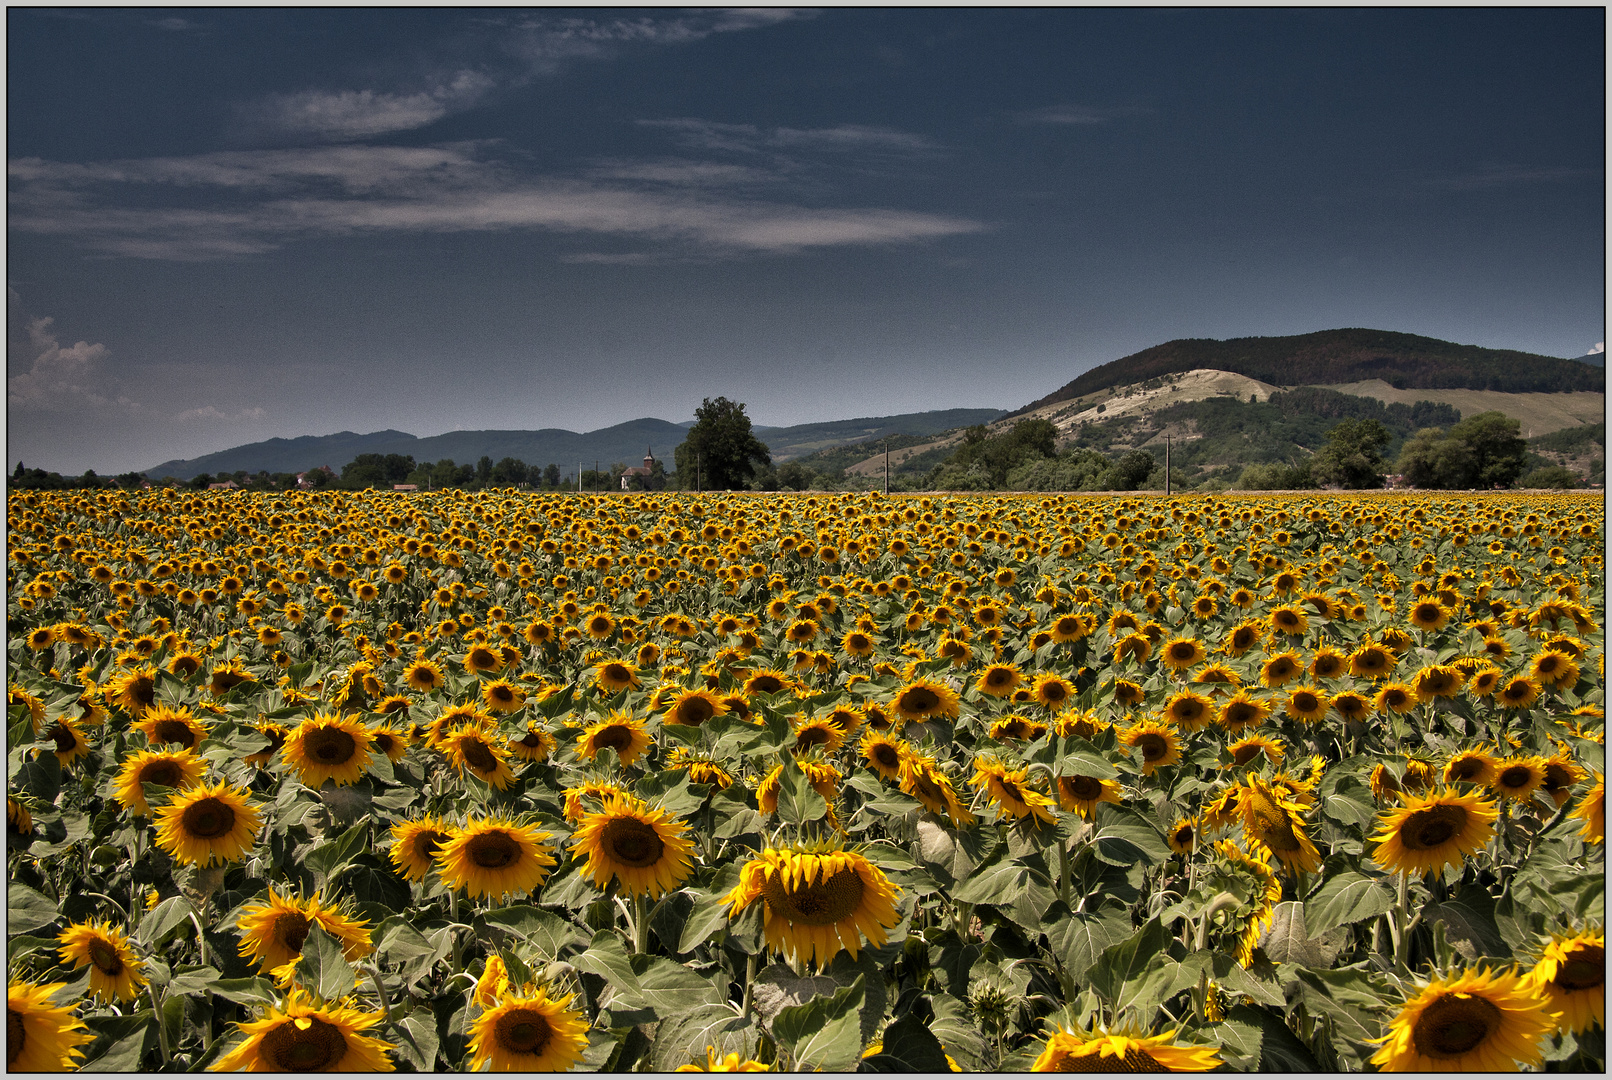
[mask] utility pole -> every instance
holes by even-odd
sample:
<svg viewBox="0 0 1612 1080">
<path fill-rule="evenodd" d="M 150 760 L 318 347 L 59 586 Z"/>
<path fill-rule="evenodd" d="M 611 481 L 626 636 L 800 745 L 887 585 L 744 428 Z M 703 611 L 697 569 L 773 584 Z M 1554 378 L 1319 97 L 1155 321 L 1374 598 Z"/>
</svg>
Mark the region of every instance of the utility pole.
<svg viewBox="0 0 1612 1080">
<path fill-rule="evenodd" d="M 888 437 L 884 441 L 884 481 L 883 494 L 887 497 L 889 493 L 889 454 Z"/>
<path fill-rule="evenodd" d="M 597 486 L 599 478 L 599 466 L 600 462 L 596 459 L 595 480 L 596 486 L 595 493 L 599 492 Z"/>
<path fill-rule="evenodd" d="M 1166 436 L 1165 486 L 1165 494 L 1168 498 L 1171 493 L 1171 479 L 1170 474 L 1172 437 Z"/>
<path fill-rule="evenodd" d="M 582 494 L 583 474 L 582 462 L 579 462 L 578 467 L 577 488 L 578 494 Z"/>
<path fill-rule="evenodd" d="M 701 480 L 701 454 L 697 449 L 696 458 L 696 492 L 699 493 L 702 491 Z"/>
</svg>

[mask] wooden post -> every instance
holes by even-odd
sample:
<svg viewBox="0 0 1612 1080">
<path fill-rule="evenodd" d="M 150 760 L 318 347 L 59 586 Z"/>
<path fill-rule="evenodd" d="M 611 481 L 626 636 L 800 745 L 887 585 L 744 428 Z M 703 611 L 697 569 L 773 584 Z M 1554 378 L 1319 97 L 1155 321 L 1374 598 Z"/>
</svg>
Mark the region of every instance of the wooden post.
<svg viewBox="0 0 1612 1080">
<path fill-rule="evenodd" d="M 1172 444 L 1170 436 L 1166 436 L 1165 486 L 1165 495 L 1168 497 L 1171 493 L 1171 479 L 1170 475 L 1171 455 L 1171 448 Z"/>
<path fill-rule="evenodd" d="M 582 493 L 583 475 L 583 470 L 582 463 L 579 462 L 578 467 L 577 490 L 579 494 Z"/>
<path fill-rule="evenodd" d="M 883 494 L 887 497 L 889 493 L 889 455 L 888 438 L 886 438 L 884 448 L 884 483 Z"/>
</svg>

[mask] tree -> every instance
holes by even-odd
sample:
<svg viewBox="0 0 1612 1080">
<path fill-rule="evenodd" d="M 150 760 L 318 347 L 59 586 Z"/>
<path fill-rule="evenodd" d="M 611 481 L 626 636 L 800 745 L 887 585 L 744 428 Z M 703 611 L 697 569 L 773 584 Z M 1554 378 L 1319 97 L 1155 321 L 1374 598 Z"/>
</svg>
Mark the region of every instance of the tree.
<svg viewBox="0 0 1612 1080">
<path fill-rule="evenodd" d="M 1568 468 L 1560 465 L 1547 465 L 1536 469 L 1520 478 L 1519 487 L 1537 489 L 1544 488 L 1565 489 L 1576 488 L 1580 482 L 1580 478 Z"/>
<path fill-rule="evenodd" d="M 478 461 L 475 468 L 475 480 L 483 487 L 488 486 L 492 479 L 492 459 L 487 455 L 483 455 Z"/>
<path fill-rule="evenodd" d="M 1407 441 L 1400 454 L 1397 468 L 1416 487 L 1447 489 L 1510 486 L 1521 475 L 1527 463 L 1527 442 L 1520 437 L 1520 422 L 1497 411 L 1489 411 L 1463 419 L 1446 433 L 1440 428 L 1424 428 Z"/>
<path fill-rule="evenodd" d="M 551 462 L 542 470 L 542 481 L 545 487 L 555 489 L 559 489 L 561 478 L 560 470 L 557 464 Z"/>
<path fill-rule="evenodd" d="M 809 489 L 817 474 L 814 470 L 798 461 L 791 461 L 786 463 L 778 469 L 777 476 L 778 483 L 781 487 L 796 491 L 804 491 Z"/>
<path fill-rule="evenodd" d="M 404 482 L 414 470 L 415 464 L 411 455 L 365 453 L 358 456 L 341 469 L 341 485 L 346 488 L 385 487 Z"/>
<path fill-rule="evenodd" d="M 1364 489 L 1381 487 L 1385 463 L 1380 453 L 1392 440 L 1392 434 L 1379 420 L 1350 418 L 1336 425 L 1327 434 L 1328 444 L 1316 453 L 1310 463 L 1310 477 L 1318 486 Z"/>
<path fill-rule="evenodd" d="M 503 486 L 515 486 L 526 482 L 528 471 L 526 463 L 520 459 L 507 455 L 493 466 L 491 472 L 492 483 Z"/>
<path fill-rule="evenodd" d="M 1117 460 L 1106 472 L 1102 481 L 1102 488 L 1106 490 L 1125 491 L 1135 491 L 1147 478 L 1156 467 L 1156 460 L 1150 452 L 1139 450 L 1131 450 Z"/>
<path fill-rule="evenodd" d="M 696 422 L 683 442 L 674 451 L 675 468 L 684 488 L 692 488 L 698 469 L 700 486 L 707 490 L 730 490 L 747 488 L 757 465 L 771 465 L 770 449 L 755 436 L 744 404 L 719 397 L 715 399 L 706 398 L 696 412 Z"/>
</svg>

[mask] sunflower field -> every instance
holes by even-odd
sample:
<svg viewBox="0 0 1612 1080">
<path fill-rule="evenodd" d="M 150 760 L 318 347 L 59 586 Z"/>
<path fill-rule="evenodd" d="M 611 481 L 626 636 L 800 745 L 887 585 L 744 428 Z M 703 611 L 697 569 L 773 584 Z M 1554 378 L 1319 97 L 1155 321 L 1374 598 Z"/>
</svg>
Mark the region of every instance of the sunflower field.
<svg viewBox="0 0 1612 1080">
<path fill-rule="evenodd" d="M 7 640 L 8 1069 L 23 1070 L 1145 1071 L 1604 1070 L 1604 507 L 1592 495 L 1015 496 L 194 493 L 12 493 L 8 501 Z"/>
</svg>

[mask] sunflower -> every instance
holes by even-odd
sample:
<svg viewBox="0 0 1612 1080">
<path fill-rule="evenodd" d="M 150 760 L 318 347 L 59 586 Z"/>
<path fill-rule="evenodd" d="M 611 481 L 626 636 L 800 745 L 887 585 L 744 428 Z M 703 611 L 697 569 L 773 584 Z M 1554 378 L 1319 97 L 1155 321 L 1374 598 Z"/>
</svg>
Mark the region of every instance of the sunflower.
<svg viewBox="0 0 1612 1080">
<path fill-rule="evenodd" d="M 1307 723 L 1316 723 L 1324 717 L 1330 707 L 1331 702 L 1325 693 L 1314 687 L 1301 686 L 1288 694 L 1286 709 L 1289 716 Z"/>
<path fill-rule="evenodd" d="M 1381 687 L 1373 699 L 1373 705 L 1377 712 L 1389 711 L 1402 714 L 1410 712 L 1419 703 L 1414 687 L 1408 684 L 1396 682 L 1388 682 Z"/>
<path fill-rule="evenodd" d="M 145 735 L 151 745 L 175 743 L 186 749 L 193 749 L 208 736 L 208 726 L 185 708 L 174 708 L 161 704 L 155 704 L 144 711 L 141 719 L 132 726 Z"/>
<path fill-rule="evenodd" d="M 1374 679 L 1387 676 L 1399 662 L 1394 652 L 1367 639 L 1349 655 L 1349 673 L 1354 676 Z"/>
<path fill-rule="evenodd" d="M 797 686 L 796 681 L 783 672 L 773 669 L 764 669 L 750 673 L 743 685 L 743 693 L 747 697 L 759 694 L 774 694 Z"/>
<path fill-rule="evenodd" d="M 1593 773 L 1595 782 L 1581 803 L 1569 816 L 1583 822 L 1579 836 L 1587 843 L 1594 842 L 1604 843 L 1604 779 L 1601 773 Z"/>
<path fill-rule="evenodd" d="M 1467 1071 L 1515 1071 L 1518 1063 L 1535 1066 L 1542 1059 L 1541 1041 L 1555 1026 L 1532 985 L 1512 972 L 1492 974 L 1484 967 L 1430 982 L 1416 997 L 1408 1001 L 1390 1024 L 1388 1034 L 1376 1041 L 1384 1044 L 1369 1061 L 1383 1071 L 1444 1072 Z"/>
<path fill-rule="evenodd" d="M 724 790 L 732 786 L 734 777 L 709 755 L 693 753 L 683 747 L 674 747 L 668 757 L 667 766 L 672 769 L 687 770 L 690 782 L 696 784 L 713 784 Z"/>
<path fill-rule="evenodd" d="M 523 760 L 543 762 L 548 760 L 558 747 L 556 738 L 542 727 L 530 723 L 525 734 L 518 738 L 512 736 L 507 743 L 510 752 Z"/>
<path fill-rule="evenodd" d="M 1253 735 L 1234 742 L 1226 748 L 1231 755 L 1231 761 L 1220 767 L 1227 769 L 1257 767 L 1256 760 L 1262 755 L 1274 766 L 1280 766 L 1285 756 L 1285 747 L 1280 739 Z"/>
<path fill-rule="evenodd" d="M 152 783 L 167 788 L 186 789 L 198 784 L 207 771 L 207 762 L 188 749 L 176 751 L 138 751 L 125 760 L 114 782 L 113 797 L 137 816 L 149 816 L 151 811 L 144 796 L 142 783 Z"/>
<path fill-rule="evenodd" d="M 903 762 L 910 749 L 905 740 L 894 738 L 877 731 L 870 730 L 864 736 L 858 748 L 861 757 L 886 781 L 899 781 Z"/>
<path fill-rule="evenodd" d="M 44 739 L 55 742 L 53 752 L 62 768 L 73 762 L 88 755 L 91 749 L 83 732 L 75 722 L 63 716 L 53 723 L 44 734 Z"/>
<path fill-rule="evenodd" d="M 1310 673 L 1317 679 L 1328 680 L 1339 678 L 1347 671 L 1349 660 L 1347 655 L 1327 645 L 1316 650 L 1309 666 Z"/>
<path fill-rule="evenodd" d="M 1270 688 L 1280 687 L 1303 674 L 1304 669 L 1298 653 L 1290 650 L 1268 658 L 1262 666 L 1260 678 L 1263 685 Z"/>
<path fill-rule="evenodd" d="M 544 841 L 550 838 L 548 834 L 503 818 L 473 818 L 438 849 L 435 857 L 440 875 L 452 890 L 466 889 L 475 897 L 528 896 L 542 883 L 557 863 Z"/>
<path fill-rule="evenodd" d="M 1489 783 L 1490 791 L 1504 799 L 1520 801 L 1526 801 L 1538 787 L 1544 784 L 1546 777 L 1546 761 L 1538 756 L 1520 756 L 1505 759 L 1496 763 L 1494 779 Z"/>
<path fill-rule="evenodd" d="M 22 801 L 12 796 L 7 795 L 7 826 L 10 833 L 20 837 L 27 837 L 33 833 L 33 821 L 30 811 Z"/>
<path fill-rule="evenodd" d="M 17 1073 L 73 1071 L 82 1064 L 83 1051 L 78 1048 L 93 1041 L 96 1036 L 73 1014 L 73 1005 L 57 1006 L 52 1004 L 53 996 L 66 989 L 67 983 L 37 984 L 10 980 L 8 984 L 7 1071 Z"/>
<path fill-rule="evenodd" d="M 394 1071 L 395 1067 L 385 1052 L 393 1045 L 362 1033 L 385 1022 L 384 1011 L 364 1012 L 341 1001 L 325 1003 L 298 989 L 292 989 L 282 1005 L 270 1005 L 264 1019 L 236 1024 L 246 1038 L 210 1066 L 211 1071 L 307 1072 L 312 1071 Z"/>
<path fill-rule="evenodd" d="M 1139 722 L 1124 731 L 1119 740 L 1132 748 L 1140 748 L 1143 754 L 1143 775 L 1150 775 L 1159 767 L 1180 762 L 1180 744 L 1172 727 L 1167 724 L 1156 722 Z"/>
<path fill-rule="evenodd" d="M 424 879 L 433 866 L 437 850 L 453 836 L 455 827 L 445 820 L 427 815 L 417 821 L 405 821 L 393 825 L 390 831 L 393 841 L 390 850 L 390 860 L 406 880 L 419 881 Z"/>
<path fill-rule="evenodd" d="M 1171 850 L 1179 854 L 1188 854 L 1194 849 L 1197 833 L 1197 819 L 1193 817 L 1185 817 L 1177 820 L 1165 838 Z"/>
<path fill-rule="evenodd" d="M 815 747 L 822 747 L 825 754 L 833 754 L 845 742 L 845 734 L 839 727 L 825 718 L 803 718 L 791 726 L 796 741 L 794 747 L 795 753 L 804 753 Z"/>
<path fill-rule="evenodd" d="M 1193 682 L 1200 684 L 1222 684 L 1237 687 L 1241 685 L 1241 676 L 1234 670 L 1225 664 L 1215 663 L 1204 666 L 1193 675 Z"/>
<path fill-rule="evenodd" d="M 105 695 L 109 705 L 120 708 L 132 717 L 139 718 L 156 702 L 156 685 L 157 671 L 153 666 L 134 668 L 109 680 L 106 685 Z"/>
<path fill-rule="evenodd" d="M 767 848 L 742 867 L 739 884 L 723 898 L 733 917 L 758 900 L 764 902 L 766 944 L 776 951 L 825 967 L 842 948 L 857 958 L 864 937 L 875 947 L 885 945 L 889 930 L 901 921 L 894 902 L 899 888 L 860 853 L 840 850 L 813 851 Z"/>
<path fill-rule="evenodd" d="M 371 729 L 374 748 L 387 756 L 390 761 L 395 763 L 401 759 L 407 751 L 412 739 L 407 731 L 391 727 L 385 726 Z"/>
<path fill-rule="evenodd" d="M 988 731 L 989 738 L 996 740 L 1033 741 L 1046 733 L 1050 727 L 1043 721 L 1030 719 L 1018 714 L 1012 714 L 992 723 Z"/>
<path fill-rule="evenodd" d="M 1145 1036 L 1140 1032 L 1132 1030 L 1086 1032 L 1058 1029 L 1049 1036 L 1041 1053 L 1031 1066 L 1031 1072 L 1137 1072 L 1210 1071 L 1223 1064 L 1216 1049 L 1207 1047 L 1177 1046 L 1173 1040 L 1175 1029 L 1153 1036 Z"/>
<path fill-rule="evenodd" d="M 614 795 L 626 795 L 627 791 L 615 783 L 606 781 L 589 781 L 575 788 L 564 789 L 562 792 L 563 800 L 562 814 L 568 821 L 578 822 L 587 811 L 584 799 L 590 799 L 601 803 Z"/>
<path fill-rule="evenodd" d="M 1340 693 L 1331 698 L 1331 707 L 1345 721 L 1362 722 L 1373 714 L 1373 704 L 1371 698 L 1351 690 Z"/>
<path fill-rule="evenodd" d="M 587 1048 L 589 1022 L 583 1013 L 569 1007 L 573 995 L 550 999 L 545 988 L 530 987 L 520 995 L 505 996 L 471 1023 L 467 1049 L 470 1055 L 470 1071 L 480 1071 L 485 1064 L 493 1072 L 564 1072 L 581 1063 L 583 1053 Z"/>
<path fill-rule="evenodd" d="M 310 930 L 315 925 L 341 944 L 346 959 L 352 961 L 368 955 L 372 950 L 367 920 L 351 918 L 338 908 L 328 907 L 316 896 L 304 901 L 289 895 L 277 894 L 271 884 L 268 889 L 268 903 L 242 907 L 236 925 L 240 935 L 239 955 L 257 963 L 260 972 L 267 974 L 299 957 Z"/>
<path fill-rule="evenodd" d="M 796 762 L 813 788 L 829 805 L 829 812 L 833 814 L 833 804 L 838 796 L 839 773 L 832 763 L 807 759 Z M 777 813 L 779 792 L 784 765 L 780 763 L 757 785 L 756 794 L 759 808 L 764 815 Z"/>
<path fill-rule="evenodd" d="M 247 797 L 247 792 L 221 780 L 215 784 L 200 784 L 176 795 L 170 803 L 156 811 L 157 844 L 180 863 L 207 866 L 215 862 L 242 862 L 252 849 L 261 821 L 259 810 Z"/>
<path fill-rule="evenodd" d="M 1079 813 L 1088 821 L 1093 819 L 1098 804 L 1104 802 L 1120 804 L 1122 791 L 1118 781 L 1082 775 L 1070 775 L 1057 777 L 1057 793 L 1060 807 L 1065 810 Z"/>
<path fill-rule="evenodd" d="M 602 640 L 608 638 L 615 630 L 618 622 L 606 611 L 596 611 L 587 617 L 583 623 L 583 629 L 588 636 L 595 640 Z"/>
<path fill-rule="evenodd" d="M 1178 671 L 1191 668 L 1202 662 L 1207 654 L 1201 643 L 1191 637 L 1178 637 L 1169 641 L 1161 648 L 1159 656 L 1161 663 L 1167 668 Z"/>
<path fill-rule="evenodd" d="M 1320 869 L 1321 859 L 1318 851 L 1305 832 L 1301 806 L 1256 776 L 1250 776 L 1239 800 L 1245 838 L 1256 851 L 1263 850 L 1279 860 L 1288 871 L 1303 871 L 1313 873 Z"/>
<path fill-rule="evenodd" d="M 770 1072 L 771 1066 L 752 1059 L 744 1059 L 739 1052 L 731 1052 L 719 1060 L 716 1048 L 708 1044 L 706 1050 L 706 1060 L 703 1064 L 697 1061 L 676 1067 L 675 1072 Z M 864 1052 L 863 1057 L 869 1056 L 868 1052 Z"/>
<path fill-rule="evenodd" d="M 1461 689 L 1465 682 L 1465 674 L 1454 665 L 1430 665 L 1421 669 L 1414 678 L 1412 684 L 1419 701 L 1426 702 L 1438 697 L 1454 697 Z"/>
<path fill-rule="evenodd" d="M 1123 706 L 1132 707 L 1141 703 L 1145 697 L 1145 692 L 1141 685 L 1133 681 L 1124 679 L 1115 679 L 1111 684 L 1114 701 Z"/>
<path fill-rule="evenodd" d="M 621 884 L 621 891 L 632 896 L 647 895 L 654 900 L 681 884 L 691 873 L 693 844 L 685 836 L 686 826 L 668 814 L 632 797 L 615 797 L 607 800 L 600 812 L 587 814 L 571 837 L 572 853 L 588 857 L 582 873 L 603 891 L 614 876 Z"/>
<path fill-rule="evenodd" d="M 1252 964 L 1254 950 L 1265 928 L 1273 923 L 1275 904 L 1281 900 L 1283 888 L 1269 864 L 1257 853 L 1247 853 L 1230 841 L 1216 841 L 1213 847 L 1215 862 L 1211 864 L 1215 876 L 1228 879 L 1238 887 L 1235 895 L 1251 895 L 1246 905 L 1248 912 L 1236 940 L 1235 958 L 1240 966 L 1247 968 Z"/>
<path fill-rule="evenodd" d="M 1400 801 L 1401 787 L 1399 780 L 1386 764 L 1379 763 L 1372 768 L 1368 778 L 1368 785 L 1374 799 L 1380 802 Z"/>
<path fill-rule="evenodd" d="M 1268 616 L 1270 625 L 1274 632 L 1292 636 L 1302 636 L 1309 630 L 1308 616 L 1298 605 L 1286 605 L 1272 610 Z"/>
<path fill-rule="evenodd" d="M 1496 759 L 1481 746 L 1475 749 L 1463 751 L 1453 756 L 1445 766 L 1443 777 L 1445 784 L 1467 783 L 1487 786 L 1493 781 L 1496 770 Z"/>
<path fill-rule="evenodd" d="M 641 686 L 637 669 L 634 665 L 621 660 L 606 660 L 596 665 L 593 670 L 593 682 L 604 694 L 611 695 L 626 690 L 638 690 Z"/>
<path fill-rule="evenodd" d="M 919 801 L 931 812 L 938 815 L 945 814 L 956 827 L 971 824 L 976 818 L 960 801 L 949 779 L 940 771 L 932 757 L 910 752 L 901 764 L 900 790 Z"/>
<path fill-rule="evenodd" d="M 957 719 L 960 706 L 958 695 L 945 684 L 919 679 L 910 682 L 899 691 L 891 704 L 896 714 L 906 721 L 921 721 L 937 716 L 949 719 Z"/>
<path fill-rule="evenodd" d="M 1234 734 L 1263 723 L 1271 714 L 1271 707 L 1244 691 L 1240 691 L 1224 703 L 1216 718 L 1216 723 L 1229 733 Z"/>
<path fill-rule="evenodd" d="M 873 654 L 877 645 L 872 635 L 868 632 L 861 629 L 853 629 L 845 634 L 841 640 L 841 647 L 849 655 L 860 658 L 864 658 Z"/>
<path fill-rule="evenodd" d="M 1023 676 L 1017 667 L 1011 664 L 996 663 L 987 666 L 981 673 L 975 685 L 978 692 L 995 697 L 1004 697 L 1009 695 L 1022 683 Z"/>
<path fill-rule="evenodd" d="M 1075 688 L 1069 681 L 1053 672 L 1046 672 L 1036 678 L 1031 689 L 1033 699 L 1051 712 L 1058 712 L 1068 706 L 1075 693 Z"/>
<path fill-rule="evenodd" d="M 208 688 L 211 695 L 215 697 L 223 696 L 239 685 L 255 681 L 253 677 L 239 660 L 231 660 L 224 663 L 215 664 L 212 670 Z"/>
<path fill-rule="evenodd" d="M 440 743 L 440 747 L 462 776 L 467 771 L 497 790 L 504 791 L 515 778 L 508 764 L 509 750 L 501 744 L 495 728 L 481 725 L 464 725 L 453 729 Z"/>
<path fill-rule="evenodd" d="M 728 707 L 721 698 L 711 691 L 703 689 L 691 689 L 678 694 L 669 704 L 663 721 L 669 724 L 696 727 L 713 718 L 728 713 Z"/>
<path fill-rule="evenodd" d="M 1541 685 L 1537 680 L 1525 675 L 1516 675 L 1500 684 L 1494 694 L 1495 699 L 1505 708 L 1514 709 L 1522 709 L 1530 707 L 1538 698 L 1541 692 Z"/>
<path fill-rule="evenodd" d="M 90 990 L 104 1001 L 132 1001 L 147 982 L 142 966 L 123 931 L 106 922 L 93 921 L 72 924 L 59 934 L 61 960 L 64 964 L 71 962 L 74 969 L 90 966 Z"/>
<path fill-rule="evenodd" d="M 1451 612 L 1436 601 L 1428 598 L 1411 605 L 1406 617 L 1414 627 L 1423 631 L 1436 631 L 1441 629 L 1448 623 Z"/>
<path fill-rule="evenodd" d="M 1180 730 L 1189 733 L 1197 731 L 1204 727 L 1215 713 L 1213 701 L 1205 696 L 1182 689 L 1164 702 L 1164 716 Z"/>
<path fill-rule="evenodd" d="M 432 660 L 422 657 L 408 664 L 403 671 L 403 680 L 408 687 L 419 692 L 428 692 L 441 688 L 446 684 L 441 668 Z"/>
<path fill-rule="evenodd" d="M 1235 657 L 1241 656 L 1260 643 L 1264 638 L 1264 625 L 1257 621 L 1245 621 L 1232 629 L 1221 644 L 1221 651 L 1230 656 Z"/>
<path fill-rule="evenodd" d="M 1139 664 L 1146 663 L 1152 654 L 1153 641 L 1145 634 L 1138 632 L 1120 638 L 1114 643 L 1113 662 L 1117 664 L 1129 659 L 1135 660 Z"/>
<path fill-rule="evenodd" d="M 1545 1011 L 1553 1016 L 1558 1030 L 1582 1034 L 1592 1026 L 1605 1027 L 1605 980 L 1606 972 L 1604 931 L 1599 930 L 1567 936 L 1557 935 L 1545 949 L 1539 962 L 1525 979 L 1536 996 L 1543 994 Z"/>
<path fill-rule="evenodd" d="M 298 772 L 300 781 L 315 791 L 332 780 L 338 787 L 356 783 L 362 776 L 371 759 L 374 734 L 356 715 L 344 716 L 338 713 L 318 712 L 302 721 L 287 738 L 281 750 L 282 760 Z"/>
<path fill-rule="evenodd" d="M 1369 838 L 1378 842 L 1371 858 L 1390 872 L 1442 875 L 1445 865 L 1459 866 L 1463 859 L 1486 846 L 1493 834 L 1498 812 L 1494 806 L 1475 795 L 1441 790 L 1424 797 L 1408 795 L 1401 806 L 1379 818 L 1379 831 Z"/>
<path fill-rule="evenodd" d="M 1529 667 L 1529 676 L 1544 686 L 1559 686 L 1567 690 L 1576 684 L 1580 675 L 1579 665 L 1568 653 L 1552 649 L 1541 653 L 1532 660 Z"/>
<path fill-rule="evenodd" d="M 1572 761 L 1567 753 L 1563 751 L 1545 761 L 1545 777 L 1541 787 L 1552 799 L 1559 810 L 1571 797 L 1571 789 L 1584 779 L 1587 773 Z"/>
<path fill-rule="evenodd" d="M 614 712 L 604 719 L 586 728 L 577 744 L 577 753 L 592 761 L 602 749 L 608 748 L 614 751 L 623 766 L 631 765 L 650 747 L 651 740 L 643 722 L 624 712 Z"/>
<path fill-rule="evenodd" d="M 1056 820 L 1053 800 L 1030 786 L 1028 768 L 1011 770 L 1003 763 L 982 753 L 974 758 L 975 775 L 967 782 L 972 786 L 983 789 L 990 801 L 998 807 L 998 818 L 1009 817 L 1016 819 L 1030 816 L 1034 821 L 1051 823 Z"/>
<path fill-rule="evenodd" d="M 526 692 L 505 679 L 500 679 L 484 682 L 481 691 L 482 699 L 489 711 L 495 713 L 509 713 L 517 711 L 525 704 Z"/>
</svg>

